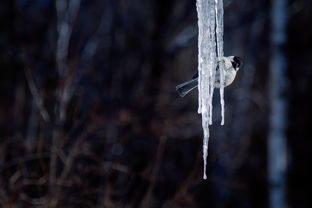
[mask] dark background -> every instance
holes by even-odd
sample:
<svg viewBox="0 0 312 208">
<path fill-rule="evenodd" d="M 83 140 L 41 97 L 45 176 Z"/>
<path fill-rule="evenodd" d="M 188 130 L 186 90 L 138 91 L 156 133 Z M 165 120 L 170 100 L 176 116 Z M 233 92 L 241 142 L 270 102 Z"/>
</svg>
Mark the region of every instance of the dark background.
<svg viewBox="0 0 312 208">
<path fill-rule="evenodd" d="M 195 0 L 89 0 L 73 1 L 67 6 L 67 0 L 2 0 L 0 6 L 0 207 L 212 207 L 268 207 L 267 142 L 270 120 L 269 82 L 271 2 L 267 0 L 225 0 L 225 54 L 241 56 L 246 64 L 239 72 L 235 82 L 225 90 L 226 108 L 225 126 L 220 126 L 220 109 L 217 92 L 215 98 L 214 123 L 211 127 L 208 164 L 208 180 L 202 180 L 202 140 L 201 117 L 197 113 L 197 89 L 182 100 L 175 91 L 176 85 L 190 78 L 197 69 L 197 21 Z M 308 0 L 295 0 L 288 3 L 288 41 L 286 45 L 288 89 L 284 96 L 288 105 L 287 124 L 288 165 L 287 176 L 287 207 L 312 207 L 311 178 L 312 173 L 311 152 L 312 141 L 311 132 L 312 48 L 312 2 Z M 68 28 L 67 32 L 60 34 L 56 28 Z M 62 2 L 67 9 L 61 10 Z"/>
</svg>

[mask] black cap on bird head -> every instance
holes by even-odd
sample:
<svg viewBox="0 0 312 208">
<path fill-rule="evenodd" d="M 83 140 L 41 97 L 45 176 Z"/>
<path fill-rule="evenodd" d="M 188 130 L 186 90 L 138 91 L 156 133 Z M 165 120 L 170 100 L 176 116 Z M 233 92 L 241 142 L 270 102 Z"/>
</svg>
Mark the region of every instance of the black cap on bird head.
<svg viewBox="0 0 312 208">
<path fill-rule="evenodd" d="M 237 69 L 242 68 L 243 64 L 243 62 L 241 58 L 237 56 L 234 56 L 232 60 L 231 61 L 233 68 L 235 68 L 235 70 L 239 70 Z"/>
</svg>

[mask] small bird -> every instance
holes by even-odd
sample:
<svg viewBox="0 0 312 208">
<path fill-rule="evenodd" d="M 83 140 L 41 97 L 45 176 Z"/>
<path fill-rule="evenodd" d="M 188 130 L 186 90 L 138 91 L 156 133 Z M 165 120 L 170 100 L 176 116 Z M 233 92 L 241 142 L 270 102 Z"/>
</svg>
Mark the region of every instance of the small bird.
<svg viewBox="0 0 312 208">
<path fill-rule="evenodd" d="M 242 62 L 241 58 L 240 58 L 236 56 L 229 56 L 227 57 L 223 57 L 218 59 L 218 63 L 219 62 L 223 61 L 224 63 L 225 84 L 223 85 L 226 87 L 230 85 L 234 80 L 236 76 L 236 74 L 240 67 L 242 67 L 243 62 Z M 178 93 L 181 97 L 183 97 L 192 90 L 198 86 L 198 71 L 192 78 L 192 79 L 176 86 L 176 89 Z M 219 88 L 220 88 L 220 73 L 218 65 L 216 68 L 215 80 L 214 87 Z"/>
</svg>

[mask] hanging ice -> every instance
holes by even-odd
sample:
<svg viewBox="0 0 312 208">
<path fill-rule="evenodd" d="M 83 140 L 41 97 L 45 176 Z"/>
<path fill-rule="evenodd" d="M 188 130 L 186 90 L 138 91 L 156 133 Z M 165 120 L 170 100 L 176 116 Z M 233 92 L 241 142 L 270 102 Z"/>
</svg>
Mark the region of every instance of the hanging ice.
<svg viewBox="0 0 312 208">
<path fill-rule="evenodd" d="M 212 123 L 212 112 L 213 108 L 212 103 L 214 89 L 215 75 L 216 68 L 219 63 L 221 82 L 220 92 L 221 114 L 222 118 L 221 125 L 224 125 L 224 101 L 223 97 L 224 91 L 224 71 L 222 62 L 217 61 L 219 57 L 223 57 L 223 0 L 197 0 L 198 24 L 199 29 L 198 42 L 198 72 L 199 76 L 198 80 L 199 102 L 198 113 L 202 114 L 202 125 L 204 133 L 203 144 L 204 173 L 203 178 L 206 179 L 206 169 L 208 152 L 209 132 L 209 127 Z"/>
</svg>

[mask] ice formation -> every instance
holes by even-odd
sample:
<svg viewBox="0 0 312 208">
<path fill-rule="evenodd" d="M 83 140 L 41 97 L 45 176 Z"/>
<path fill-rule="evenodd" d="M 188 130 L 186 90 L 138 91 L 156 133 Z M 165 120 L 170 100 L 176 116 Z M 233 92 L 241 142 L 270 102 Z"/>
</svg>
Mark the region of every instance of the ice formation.
<svg viewBox="0 0 312 208">
<path fill-rule="evenodd" d="M 224 91 L 224 67 L 222 63 L 217 61 L 219 57 L 223 57 L 223 0 L 197 0 L 198 25 L 199 29 L 198 42 L 198 72 L 199 76 L 198 81 L 199 101 L 198 113 L 202 115 L 202 125 L 204 134 L 203 143 L 204 174 L 202 178 L 207 179 L 206 171 L 208 151 L 209 133 L 209 127 L 212 123 L 212 112 L 213 108 L 212 104 L 216 69 L 217 65 L 219 64 L 221 79 L 220 95 L 221 111 L 222 120 L 220 125 L 224 125 L 224 97 L 223 99 Z"/>
</svg>

